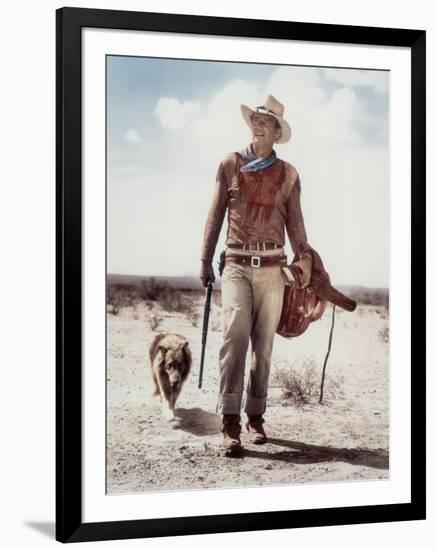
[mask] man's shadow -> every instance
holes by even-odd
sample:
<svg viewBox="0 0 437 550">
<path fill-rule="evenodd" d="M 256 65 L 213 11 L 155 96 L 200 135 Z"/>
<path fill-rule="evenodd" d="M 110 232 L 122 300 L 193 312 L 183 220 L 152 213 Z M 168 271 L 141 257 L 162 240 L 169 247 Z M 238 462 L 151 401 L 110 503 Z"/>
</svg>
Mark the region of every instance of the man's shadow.
<svg viewBox="0 0 437 550">
<path fill-rule="evenodd" d="M 328 446 L 321 446 L 306 444 L 302 442 L 292 441 L 276 438 L 269 438 L 267 443 L 286 448 L 287 450 L 276 451 L 245 449 L 244 456 L 258 458 L 269 460 L 276 460 L 299 464 L 309 464 L 325 462 L 346 462 L 353 465 L 360 465 L 380 469 L 389 469 L 389 456 L 388 452 L 380 449 L 376 450 L 351 448 L 339 448 Z"/>
<path fill-rule="evenodd" d="M 345 462 L 355 465 L 361 465 L 383 470 L 389 468 L 389 456 L 387 451 L 379 450 L 352 448 L 338 448 L 330 446 L 322 446 L 312 445 L 301 442 L 269 437 L 267 447 L 254 449 L 252 445 L 248 448 L 243 442 L 245 447 L 242 457 L 250 457 L 268 460 L 275 460 L 298 464 L 311 464 L 325 462 Z M 187 409 L 178 408 L 176 412 L 179 419 L 177 428 L 198 436 L 213 435 L 221 433 L 221 416 L 196 408 Z M 283 447 L 276 451 L 275 447 Z"/>
</svg>

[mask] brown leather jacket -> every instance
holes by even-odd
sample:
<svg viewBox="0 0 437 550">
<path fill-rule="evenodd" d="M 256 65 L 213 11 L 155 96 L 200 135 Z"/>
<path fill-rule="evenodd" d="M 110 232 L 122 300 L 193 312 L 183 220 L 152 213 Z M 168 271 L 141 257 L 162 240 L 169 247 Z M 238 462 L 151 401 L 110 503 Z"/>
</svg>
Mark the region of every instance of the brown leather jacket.
<svg viewBox="0 0 437 550">
<path fill-rule="evenodd" d="M 291 164 L 279 159 L 273 165 L 258 172 L 240 172 L 240 167 L 245 164 L 238 153 L 231 153 L 224 158 L 218 168 L 215 191 L 206 222 L 201 259 L 207 261 L 212 261 L 226 211 L 228 211 L 228 226 L 226 244 L 246 244 L 260 242 L 270 242 L 283 246 L 285 242 L 285 227 L 294 253 L 312 248 L 308 244 L 300 202 L 300 181 L 297 171 Z"/>
</svg>

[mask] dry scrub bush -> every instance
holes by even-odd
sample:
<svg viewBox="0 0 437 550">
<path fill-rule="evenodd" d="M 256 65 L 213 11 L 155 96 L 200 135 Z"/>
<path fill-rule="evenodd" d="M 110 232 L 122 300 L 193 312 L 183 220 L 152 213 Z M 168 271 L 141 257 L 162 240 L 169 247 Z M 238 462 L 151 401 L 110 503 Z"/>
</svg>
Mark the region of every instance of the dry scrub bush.
<svg viewBox="0 0 437 550">
<path fill-rule="evenodd" d="M 159 298 L 159 303 L 163 309 L 169 312 L 176 312 L 185 314 L 186 316 L 194 314 L 196 310 L 192 294 L 188 291 L 183 292 L 169 286 L 161 295 Z"/>
<path fill-rule="evenodd" d="M 164 292 L 168 289 L 170 285 L 165 282 L 161 282 L 157 281 L 153 276 L 149 279 L 145 279 L 141 281 L 139 289 L 139 295 L 143 300 L 148 301 L 158 301 Z"/>
<path fill-rule="evenodd" d="M 389 315 L 388 308 L 384 306 L 380 311 L 379 309 L 379 317 L 383 319 L 388 319 L 389 317 Z"/>
<path fill-rule="evenodd" d="M 318 368 L 316 361 L 313 357 L 306 357 L 308 358 L 298 359 L 291 364 L 286 361 L 279 362 L 275 364 L 276 369 L 273 374 L 273 381 L 280 386 L 285 399 L 290 400 L 295 406 L 301 406 L 319 401 L 322 367 Z M 339 397 L 343 397 L 342 387 L 344 383 L 344 377 L 336 376 L 331 376 L 328 371 L 325 379 L 323 404 L 332 399 Z"/>
<path fill-rule="evenodd" d="M 381 342 L 384 343 L 388 343 L 389 341 L 389 328 L 387 327 L 383 327 L 385 328 L 380 329 L 378 333 L 378 337 Z"/>
<path fill-rule="evenodd" d="M 281 387 L 284 397 L 289 398 L 297 405 L 301 405 L 309 403 L 315 397 L 318 387 L 318 378 L 316 370 L 316 364 L 314 358 L 306 358 L 301 361 L 295 360 L 291 366 L 285 360 L 276 366 L 276 371 L 274 374 L 274 381 Z"/>
<path fill-rule="evenodd" d="M 162 317 L 154 313 L 155 314 L 151 314 L 149 318 L 149 323 L 152 331 L 154 331 L 158 328 L 162 321 Z"/>
<path fill-rule="evenodd" d="M 147 279 L 143 279 L 139 286 L 127 284 L 109 284 L 107 291 L 107 296 L 108 312 L 117 315 L 122 307 L 134 306 L 134 318 L 137 319 L 137 311 L 135 308 L 139 302 L 143 302 L 149 310 L 153 310 L 155 304 L 170 313 L 183 313 L 195 327 L 199 320 L 199 316 L 197 312 L 196 300 L 203 299 L 204 292 L 200 290 L 180 289 L 175 288 L 167 282 L 157 280 L 153 277 Z"/>
<path fill-rule="evenodd" d="M 107 289 L 106 304 L 112 307 L 112 310 L 107 310 L 114 315 L 118 315 L 121 308 L 130 306 L 134 305 L 137 298 L 135 288 L 131 285 L 109 285 Z"/>
<path fill-rule="evenodd" d="M 389 307 L 389 296 L 388 289 L 378 288 L 362 288 L 352 288 L 349 293 L 350 297 L 357 301 L 358 303 L 366 305 L 384 306 L 388 311 Z"/>
</svg>

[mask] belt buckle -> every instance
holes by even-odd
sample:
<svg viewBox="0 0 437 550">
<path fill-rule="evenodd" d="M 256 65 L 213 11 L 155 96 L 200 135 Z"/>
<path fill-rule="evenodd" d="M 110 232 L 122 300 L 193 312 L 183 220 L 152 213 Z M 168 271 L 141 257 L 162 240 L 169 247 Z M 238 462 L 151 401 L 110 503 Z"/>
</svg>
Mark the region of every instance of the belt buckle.
<svg viewBox="0 0 437 550">
<path fill-rule="evenodd" d="M 261 258 L 258 256 L 252 256 L 251 259 L 251 267 L 255 268 L 259 268 L 261 264 Z"/>
</svg>

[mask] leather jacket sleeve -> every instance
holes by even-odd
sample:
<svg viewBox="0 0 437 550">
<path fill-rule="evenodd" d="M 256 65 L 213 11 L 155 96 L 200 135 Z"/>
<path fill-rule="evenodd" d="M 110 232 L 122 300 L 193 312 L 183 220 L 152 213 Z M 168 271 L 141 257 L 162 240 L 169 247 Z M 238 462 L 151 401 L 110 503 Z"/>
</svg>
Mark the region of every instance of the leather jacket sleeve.
<svg viewBox="0 0 437 550">
<path fill-rule="evenodd" d="M 298 176 L 296 181 L 292 188 L 288 205 L 288 217 L 286 227 L 287 232 L 293 252 L 296 254 L 298 251 L 302 254 L 311 249 L 311 248 L 307 241 L 307 236 L 304 224 L 304 221 L 302 213 L 300 200 L 301 190 L 300 180 Z"/>
<path fill-rule="evenodd" d="M 217 173 L 215 189 L 211 205 L 210 206 L 204 231 L 204 236 L 201 257 L 202 261 L 212 262 L 217 243 L 223 223 L 228 201 L 227 188 L 223 163 L 220 163 Z"/>
<path fill-rule="evenodd" d="M 312 248 L 308 243 L 301 207 L 300 199 L 301 191 L 300 180 L 298 176 L 292 189 L 289 203 L 288 220 L 286 226 L 287 232 L 295 257 L 292 265 L 296 268 L 296 273 L 300 273 L 300 286 L 304 287 L 308 285 L 311 279 L 312 267 Z"/>
</svg>

